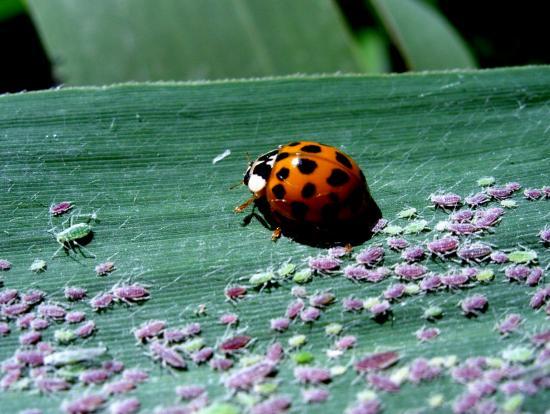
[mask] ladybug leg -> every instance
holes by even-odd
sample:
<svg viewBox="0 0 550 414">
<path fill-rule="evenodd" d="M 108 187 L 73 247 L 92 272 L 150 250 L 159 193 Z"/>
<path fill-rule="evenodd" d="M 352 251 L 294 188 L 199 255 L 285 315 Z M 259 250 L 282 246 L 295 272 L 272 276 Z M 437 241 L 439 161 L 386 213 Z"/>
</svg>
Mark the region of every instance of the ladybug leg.
<svg viewBox="0 0 550 414">
<path fill-rule="evenodd" d="M 271 239 L 274 241 L 275 241 L 280 238 L 282 233 L 282 229 L 279 227 L 278 227 L 273 231 Z"/>
<path fill-rule="evenodd" d="M 242 204 L 234 208 L 235 213 L 240 213 L 244 211 L 247 207 L 255 201 L 256 197 L 254 196 L 253 196 L 247 200 Z"/>
</svg>

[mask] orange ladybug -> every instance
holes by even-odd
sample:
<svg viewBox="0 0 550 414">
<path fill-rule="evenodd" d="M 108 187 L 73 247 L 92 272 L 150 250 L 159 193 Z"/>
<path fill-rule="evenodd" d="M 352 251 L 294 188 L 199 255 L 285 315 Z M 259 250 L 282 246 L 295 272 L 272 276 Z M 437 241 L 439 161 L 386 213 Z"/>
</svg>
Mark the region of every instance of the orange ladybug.
<svg viewBox="0 0 550 414">
<path fill-rule="evenodd" d="M 353 159 L 334 147 L 311 141 L 303 141 L 289 143 L 262 155 L 249 165 L 244 175 L 243 182 L 254 195 L 240 206 L 235 208 L 235 212 L 243 212 L 253 201 L 274 229 L 273 239 L 278 238 L 284 232 L 295 238 L 312 238 L 311 242 L 349 242 L 356 238 L 358 232 L 363 232 L 366 238 L 370 230 L 369 225 L 377 221 L 381 215 L 369 192 L 364 174 Z"/>
</svg>

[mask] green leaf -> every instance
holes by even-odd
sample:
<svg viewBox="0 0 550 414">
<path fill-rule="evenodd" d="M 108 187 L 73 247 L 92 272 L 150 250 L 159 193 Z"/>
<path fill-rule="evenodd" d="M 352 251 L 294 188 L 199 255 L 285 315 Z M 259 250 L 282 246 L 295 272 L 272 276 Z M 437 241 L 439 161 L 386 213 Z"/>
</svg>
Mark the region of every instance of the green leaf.
<svg viewBox="0 0 550 414">
<path fill-rule="evenodd" d="M 475 61 L 467 46 L 456 31 L 444 17 L 431 7 L 418 0 L 371 0 L 372 5 L 378 14 L 393 41 L 403 56 L 410 70 L 432 70 L 443 69 L 472 68 L 476 66 Z"/>
<path fill-rule="evenodd" d="M 313 324 L 292 323 L 288 332 L 276 334 L 268 328 L 270 319 L 283 315 L 291 299 L 292 277 L 278 278 L 278 284 L 251 289 L 246 298 L 231 304 L 223 295 L 227 284 L 244 284 L 253 274 L 277 270 L 291 259 L 297 272 L 307 267 L 307 258 L 327 252 L 283 238 L 274 244 L 270 232 L 255 219 L 243 227 L 243 217 L 232 210 L 250 195 L 244 186 L 229 192 L 229 187 L 240 180 L 247 164 L 246 153 L 253 157 L 286 142 L 307 138 L 334 145 L 351 155 L 364 170 L 371 190 L 385 217 L 405 228 L 409 220 L 395 218 L 404 208 L 416 207 L 419 220 L 427 220 L 432 230 L 404 236 L 413 244 L 433 239 L 435 223 L 447 217 L 446 212 L 428 207 L 428 195 L 441 189 L 465 195 L 481 190 L 475 182 L 481 177 L 493 175 L 499 184 L 517 180 L 526 188 L 548 185 L 548 112 L 550 69 L 545 67 L 481 71 L 381 76 L 286 77 L 277 79 L 203 83 L 128 84 L 101 88 L 72 88 L 0 96 L 0 229 L 0 258 L 10 260 L 13 269 L 2 272 L 5 288 L 45 290 L 48 300 L 85 313 L 96 323 L 96 334 L 68 345 L 54 344 L 57 350 L 81 348 L 102 350 L 83 359 L 117 358 L 129 368 L 147 369 L 151 378 L 131 393 L 140 399 L 143 413 L 176 402 L 175 386 L 200 383 L 208 388 L 210 402 L 240 406 L 250 397 L 224 399 L 223 375 L 188 361 L 188 370 L 175 371 L 152 361 L 145 345 L 137 345 L 131 330 L 152 319 L 165 320 L 169 328 L 200 321 L 204 345 L 213 347 L 235 334 L 253 337 L 242 357 L 254 364 L 276 338 L 289 351 L 288 339 L 301 334 L 307 338 L 300 350 L 313 353 L 313 366 L 328 367 L 341 374 L 343 367 L 374 351 L 397 350 L 401 359 L 387 372 L 400 378 L 414 357 L 436 358 L 445 363 L 477 356 L 501 357 L 525 348 L 535 353 L 528 337 L 548 327 L 544 311 L 534 312 L 528 302 L 536 288 L 506 281 L 502 265 L 472 265 L 495 270 L 495 278 L 464 289 L 409 296 L 392 305 L 393 319 L 378 324 L 366 312 L 342 313 L 340 302 L 350 294 L 363 299 L 379 296 L 394 281 L 391 277 L 378 283 L 353 283 L 337 271 L 330 276 L 313 275 L 310 282 L 299 285 L 310 293 L 329 289 L 337 298 Z M 549 262 L 549 250 L 539 243 L 537 233 L 545 224 L 548 200 L 529 201 L 516 194 L 517 208 L 508 210 L 496 228 L 479 236 L 499 249 L 518 249 L 518 244 L 537 252 L 541 267 Z M 449 412 L 454 399 L 466 389 L 450 379 L 446 367 L 443 377 L 418 385 L 405 382 L 398 394 L 377 393 L 386 412 L 421 411 L 444 394 L 442 411 Z M 74 202 L 73 214 L 97 212 L 93 238 L 85 247 L 96 259 L 77 249 L 51 259 L 58 246 L 50 231 L 68 216 L 49 218 L 48 206 L 65 199 Z M 45 413 L 57 413 L 63 401 L 102 391 L 100 386 L 73 385 L 71 390 L 50 396 L 36 393 L 32 380 L 0 393 L 2 411 L 10 413 L 37 406 Z M 119 302 L 103 312 L 93 312 L 87 303 L 70 303 L 62 297 L 65 285 L 86 287 L 89 298 L 127 279 L 150 286 L 151 298 L 135 306 Z M 323 405 L 308 408 L 312 411 L 343 412 L 366 387 L 351 368 L 326 386 L 332 397 Z M 307 411 L 293 376 L 294 362 L 287 357 L 277 369 L 278 393 L 292 396 L 294 412 Z M 324 334 L 326 326 L 341 323 L 344 335 L 357 335 L 357 346 L 337 359 L 329 359 L 325 352 L 334 347 L 335 337 Z M 463 316 L 458 304 L 464 297 L 480 293 L 488 296 L 489 310 L 470 319 Z M 518 332 L 502 339 L 493 326 L 508 313 L 520 313 L 524 320 Z M 19 329 L 10 321 L 11 334 L 0 338 L 0 361 L 7 359 L 19 348 Z M 543 392 L 525 398 L 523 411 L 540 412 L 550 405 L 550 396 Z M 419 344 L 414 333 L 426 324 L 441 329 L 438 339 Z M 436 273 L 465 265 L 428 258 L 423 262 Z M 94 266 L 107 259 L 114 261 L 117 270 L 103 277 L 96 276 Z M 218 323 L 220 314 L 237 313 L 241 325 L 231 329 Z M 53 342 L 54 331 L 73 327 L 56 321 L 42 333 L 45 341 Z M 423 315 L 427 308 L 440 306 L 443 316 L 428 323 Z M 27 269 L 36 258 L 48 261 L 46 271 L 36 274 Z M 78 366 L 51 368 L 71 379 L 79 375 Z M 386 249 L 385 267 L 400 261 L 398 253 Z M 378 235 L 364 245 L 385 244 L 386 235 Z M 229 149 L 232 154 L 214 164 L 213 159 Z M 496 401 L 504 404 L 505 397 L 499 391 Z"/>
<path fill-rule="evenodd" d="M 100 0 L 75 4 L 69 0 L 53 0 L 48 2 L 29 0 L 29 7 L 59 79 L 66 83 L 76 85 L 102 84 L 125 81 L 175 80 L 254 77 L 297 73 L 354 72 L 358 70 L 353 41 L 334 3 L 329 0 L 281 0 L 276 2 L 249 0 L 166 0 L 159 2 L 144 0 Z"/>
<path fill-rule="evenodd" d="M 363 67 L 366 73 L 384 73 L 390 71 L 390 66 L 389 47 L 387 39 L 377 30 L 373 29 L 366 29 L 359 34 L 358 41 L 362 59 Z"/>
<path fill-rule="evenodd" d="M 0 0 L 0 22 L 4 20 L 8 19 L 21 13 L 25 12 L 25 7 L 21 0 Z"/>
</svg>

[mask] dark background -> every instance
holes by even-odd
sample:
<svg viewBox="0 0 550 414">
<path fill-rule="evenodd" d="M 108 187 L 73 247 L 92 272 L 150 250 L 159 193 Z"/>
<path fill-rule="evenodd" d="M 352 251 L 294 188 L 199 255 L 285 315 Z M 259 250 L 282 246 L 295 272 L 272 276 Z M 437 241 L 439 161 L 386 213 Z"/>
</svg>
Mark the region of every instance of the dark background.
<svg viewBox="0 0 550 414">
<path fill-rule="evenodd" d="M 545 2 L 530 0 L 519 3 L 510 1 L 435 0 L 428 2 L 440 11 L 457 30 L 472 50 L 480 68 L 489 68 L 550 63 L 550 49 L 548 43 L 547 16 Z M 32 21 L 27 14 L 22 13 L 0 22 L 0 34 L 2 53 L 2 62 L 0 66 L 0 93 L 49 88 L 58 85 L 53 77 L 50 63 L 43 49 Z M 355 34 L 366 27 L 382 27 L 366 2 L 357 0 L 337 0 L 342 12 Z M 392 45 L 390 50 L 393 72 L 402 72 L 407 70 L 399 52 Z"/>
</svg>

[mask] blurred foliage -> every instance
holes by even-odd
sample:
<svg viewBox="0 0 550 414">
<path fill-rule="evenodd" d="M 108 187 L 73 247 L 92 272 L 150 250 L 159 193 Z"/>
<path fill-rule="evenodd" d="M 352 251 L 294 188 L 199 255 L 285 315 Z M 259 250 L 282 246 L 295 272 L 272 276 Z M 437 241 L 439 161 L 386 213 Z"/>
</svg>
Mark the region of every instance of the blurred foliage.
<svg viewBox="0 0 550 414">
<path fill-rule="evenodd" d="M 0 0 L 0 23 L 4 20 L 8 19 L 21 13 L 25 11 L 23 3 L 19 0 Z"/>
</svg>

